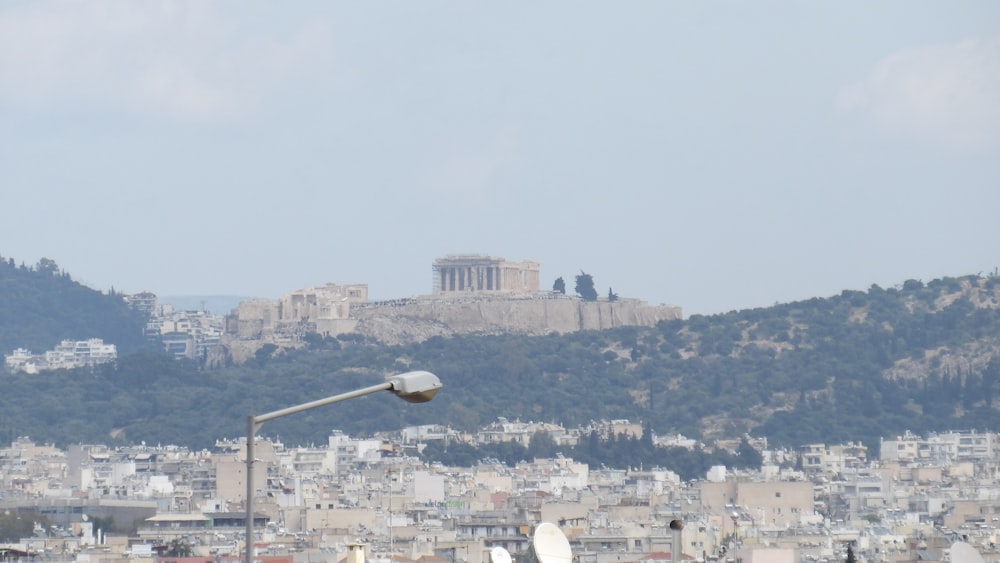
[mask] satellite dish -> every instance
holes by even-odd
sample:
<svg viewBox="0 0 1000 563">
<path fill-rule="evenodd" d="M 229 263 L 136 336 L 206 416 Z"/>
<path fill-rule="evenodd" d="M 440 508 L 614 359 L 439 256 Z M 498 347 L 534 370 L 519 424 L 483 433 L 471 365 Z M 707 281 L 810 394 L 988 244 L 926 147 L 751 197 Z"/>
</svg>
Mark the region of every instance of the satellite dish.
<svg viewBox="0 0 1000 563">
<path fill-rule="evenodd" d="M 536 529 L 531 544 L 539 563 L 572 563 L 572 553 L 568 539 L 558 527 L 551 523 L 540 523 Z"/>
<path fill-rule="evenodd" d="M 503 547 L 498 546 L 493 548 L 490 552 L 490 557 L 491 563 L 512 563 L 512 558 L 509 552 Z"/>
<path fill-rule="evenodd" d="M 970 544 L 963 542 L 954 542 L 950 548 L 950 561 L 956 563 L 985 563 L 985 560 L 979 552 Z"/>
</svg>

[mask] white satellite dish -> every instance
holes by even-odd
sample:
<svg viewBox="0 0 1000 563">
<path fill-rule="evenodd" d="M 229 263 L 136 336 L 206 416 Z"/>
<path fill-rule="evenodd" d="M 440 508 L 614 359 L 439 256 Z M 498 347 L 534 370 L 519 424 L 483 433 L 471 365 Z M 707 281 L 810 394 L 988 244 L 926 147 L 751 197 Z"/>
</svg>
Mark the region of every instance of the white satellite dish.
<svg viewBox="0 0 1000 563">
<path fill-rule="evenodd" d="M 512 558 L 509 552 L 503 547 L 498 546 L 493 548 L 490 552 L 490 557 L 491 563 L 512 563 Z"/>
<path fill-rule="evenodd" d="M 572 563 L 572 553 L 568 539 L 558 527 L 551 523 L 540 523 L 536 529 L 532 541 L 532 546 L 539 563 Z"/>
<path fill-rule="evenodd" d="M 950 548 L 950 561 L 954 563 L 985 563 L 985 560 L 979 552 L 970 544 L 963 542 L 954 542 Z"/>
</svg>

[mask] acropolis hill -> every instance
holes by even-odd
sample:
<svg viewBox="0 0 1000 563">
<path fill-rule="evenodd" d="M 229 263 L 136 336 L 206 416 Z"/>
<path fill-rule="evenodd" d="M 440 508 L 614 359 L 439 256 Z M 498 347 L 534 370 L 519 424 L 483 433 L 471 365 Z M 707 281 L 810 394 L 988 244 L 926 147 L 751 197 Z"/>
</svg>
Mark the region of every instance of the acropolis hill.
<svg viewBox="0 0 1000 563">
<path fill-rule="evenodd" d="M 420 342 L 437 335 L 514 333 L 538 335 L 631 326 L 653 326 L 660 321 L 682 319 L 681 307 L 666 305 L 650 305 L 643 301 L 630 298 L 586 300 L 554 291 L 542 291 L 539 286 L 539 263 L 528 261 L 510 262 L 502 258 L 478 255 L 450 255 L 433 263 L 434 284 L 430 295 L 387 301 L 368 301 L 368 284 L 338 285 L 334 284 L 295 291 L 276 301 L 266 300 L 243 301 L 227 318 L 226 333 L 218 348 L 219 358 L 210 358 L 210 363 L 227 358 L 240 364 L 265 343 L 294 347 L 300 345 L 304 336 L 311 333 L 327 336 L 356 333 L 385 344 Z"/>
</svg>

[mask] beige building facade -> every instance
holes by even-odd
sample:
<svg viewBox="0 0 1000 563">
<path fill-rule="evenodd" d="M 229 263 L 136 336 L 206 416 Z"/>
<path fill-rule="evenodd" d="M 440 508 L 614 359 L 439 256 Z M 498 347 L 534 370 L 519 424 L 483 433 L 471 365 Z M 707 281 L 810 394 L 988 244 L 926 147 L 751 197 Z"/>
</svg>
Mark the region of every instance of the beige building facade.
<svg viewBox="0 0 1000 563">
<path fill-rule="evenodd" d="M 710 513 L 720 518 L 723 522 L 734 517 L 740 522 L 754 526 L 798 526 L 814 513 L 813 483 L 806 481 L 741 481 L 731 478 L 719 483 L 705 482 L 701 484 L 701 494 L 702 506 Z"/>
<path fill-rule="evenodd" d="M 302 289 L 289 293 L 276 301 L 261 299 L 243 301 L 227 318 L 227 333 L 246 340 L 265 339 L 281 340 L 297 338 L 308 332 L 314 332 L 324 336 L 332 336 L 353 331 L 358 321 L 350 318 L 352 305 L 368 302 L 368 284 L 339 285 L 330 283 L 323 286 Z"/>
</svg>

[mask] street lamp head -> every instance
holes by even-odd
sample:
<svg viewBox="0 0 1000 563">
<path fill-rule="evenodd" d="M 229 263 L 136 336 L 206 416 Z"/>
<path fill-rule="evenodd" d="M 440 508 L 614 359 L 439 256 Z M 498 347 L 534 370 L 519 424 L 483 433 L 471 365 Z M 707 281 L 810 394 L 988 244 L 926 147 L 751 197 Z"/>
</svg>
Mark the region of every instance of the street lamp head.
<svg viewBox="0 0 1000 563">
<path fill-rule="evenodd" d="M 426 371 L 413 371 L 389 377 L 390 390 L 405 401 L 413 403 L 421 403 L 430 401 L 443 386 L 436 375 Z"/>
</svg>

